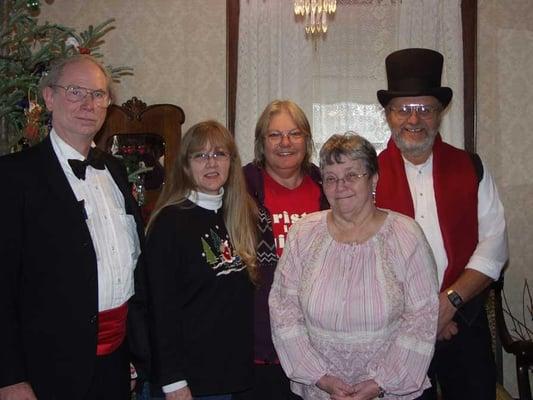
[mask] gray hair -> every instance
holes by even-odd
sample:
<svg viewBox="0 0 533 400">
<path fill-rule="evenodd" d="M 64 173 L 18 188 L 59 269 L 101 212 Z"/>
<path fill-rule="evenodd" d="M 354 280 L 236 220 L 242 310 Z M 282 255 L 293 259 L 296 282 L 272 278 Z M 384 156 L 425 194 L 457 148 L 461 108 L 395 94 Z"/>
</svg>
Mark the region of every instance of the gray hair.
<svg viewBox="0 0 533 400">
<path fill-rule="evenodd" d="M 378 173 L 378 167 L 377 154 L 375 148 L 368 140 L 352 131 L 349 131 L 343 134 L 334 134 L 324 143 L 319 153 L 320 167 L 322 172 L 327 164 L 340 163 L 342 155 L 352 160 L 359 160 L 363 161 L 367 173 L 371 177 Z"/>
<path fill-rule="evenodd" d="M 104 73 L 106 80 L 106 89 L 111 99 L 114 99 L 113 80 L 108 70 L 99 60 L 92 56 L 87 54 L 75 54 L 77 55 L 57 59 L 52 62 L 49 70 L 41 79 L 39 86 L 41 94 L 45 87 L 50 87 L 57 85 L 63 74 L 64 68 L 68 65 L 77 63 L 83 61 L 88 61 L 94 64 Z"/>
</svg>

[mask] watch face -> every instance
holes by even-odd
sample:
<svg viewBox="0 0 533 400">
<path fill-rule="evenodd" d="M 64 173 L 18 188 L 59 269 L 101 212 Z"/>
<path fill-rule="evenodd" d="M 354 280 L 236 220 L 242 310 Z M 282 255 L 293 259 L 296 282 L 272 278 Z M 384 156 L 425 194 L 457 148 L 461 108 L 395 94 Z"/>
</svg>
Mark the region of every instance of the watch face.
<svg viewBox="0 0 533 400">
<path fill-rule="evenodd" d="M 455 308 L 460 308 L 463 304 L 463 302 L 461 298 L 455 291 L 451 290 L 447 292 L 447 294 L 448 298 L 452 304 Z"/>
</svg>

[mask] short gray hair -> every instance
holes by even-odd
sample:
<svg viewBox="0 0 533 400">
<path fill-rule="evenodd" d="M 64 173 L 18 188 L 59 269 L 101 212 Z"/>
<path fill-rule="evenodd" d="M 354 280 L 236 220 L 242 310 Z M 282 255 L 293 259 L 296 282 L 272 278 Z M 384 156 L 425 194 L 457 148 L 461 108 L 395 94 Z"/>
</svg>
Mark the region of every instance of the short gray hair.
<svg viewBox="0 0 533 400">
<path fill-rule="evenodd" d="M 106 80 L 106 89 L 111 99 L 114 99 L 113 80 L 108 70 L 99 60 L 92 56 L 87 54 L 75 54 L 77 55 L 57 59 L 52 62 L 49 70 L 41 79 L 39 86 L 41 94 L 45 87 L 50 87 L 57 85 L 63 74 L 64 68 L 68 65 L 77 63 L 83 61 L 88 61 L 94 64 L 104 73 Z"/>
<path fill-rule="evenodd" d="M 345 156 L 352 160 L 359 160 L 363 161 L 367 173 L 371 177 L 378 173 L 378 167 L 377 154 L 375 148 L 368 140 L 352 131 L 349 131 L 343 134 L 334 134 L 324 143 L 319 154 L 320 166 L 321 172 L 328 165 L 340 162 L 341 156 Z"/>
</svg>

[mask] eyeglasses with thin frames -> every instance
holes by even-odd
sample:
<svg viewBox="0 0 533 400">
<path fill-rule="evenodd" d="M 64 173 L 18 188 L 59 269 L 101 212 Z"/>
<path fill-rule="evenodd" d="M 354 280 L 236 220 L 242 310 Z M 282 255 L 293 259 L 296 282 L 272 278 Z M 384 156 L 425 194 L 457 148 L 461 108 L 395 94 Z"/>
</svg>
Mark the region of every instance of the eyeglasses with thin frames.
<svg viewBox="0 0 533 400">
<path fill-rule="evenodd" d="M 368 173 L 361 173 L 361 174 L 353 172 L 348 172 L 343 178 L 339 178 L 333 175 L 328 175 L 323 178 L 323 186 L 328 188 L 337 187 L 338 182 L 342 181 L 344 185 L 354 183 L 358 181 L 364 177 L 368 175 Z"/>
<path fill-rule="evenodd" d="M 224 151 L 219 150 L 221 151 L 205 152 L 201 152 L 193 153 L 190 157 L 193 161 L 202 164 L 207 164 L 210 159 L 223 162 L 224 161 L 228 161 L 230 157 L 230 154 Z"/>
<path fill-rule="evenodd" d="M 74 85 L 65 86 L 59 85 L 51 85 L 51 87 L 57 87 L 63 89 L 67 100 L 74 103 L 78 102 L 82 102 L 88 95 L 91 95 L 94 105 L 102 108 L 106 108 L 110 105 L 111 101 L 108 92 L 103 90 L 99 89 L 94 90 Z"/>
<path fill-rule="evenodd" d="M 407 105 L 395 106 L 388 106 L 388 109 L 397 117 L 401 119 L 406 119 L 410 117 L 414 112 L 421 118 L 425 120 L 429 120 L 435 117 L 436 113 L 440 110 L 439 106 L 420 104 L 405 104 Z"/>
<path fill-rule="evenodd" d="M 284 137 L 287 137 L 291 142 L 296 143 L 303 141 L 306 136 L 306 134 L 298 129 L 294 129 L 292 130 L 283 132 L 274 130 L 267 133 L 266 136 L 270 143 L 274 145 L 281 143 Z"/>
</svg>

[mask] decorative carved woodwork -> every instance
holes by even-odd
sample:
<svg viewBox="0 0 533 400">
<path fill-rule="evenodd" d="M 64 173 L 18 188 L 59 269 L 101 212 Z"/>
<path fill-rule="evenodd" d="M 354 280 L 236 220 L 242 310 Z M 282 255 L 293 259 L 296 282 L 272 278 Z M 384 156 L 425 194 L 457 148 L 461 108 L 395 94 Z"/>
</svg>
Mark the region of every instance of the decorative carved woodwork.
<svg viewBox="0 0 533 400">
<path fill-rule="evenodd" d="M 133 135 L 139 134 L 139 139 L 148 136 L 157 135 L 161 136 L 164 147 L 163 167 L 165 177 L 169 176 L 174 160 L 178 153 L 181 136 L 181 127 L 185 120 L 184 112 L 180 107 L 170 104 L 157 104 L 148 106 L 136 96 L 121 105 L 112 105 L 108 109 L 106 120 L 95 138 L 95 142 L 98 148 L 110 152 L 114 135 L 127 135 L 130 142 Z M 157 189 L 147 189 L 145 193 L 146 205 L 144 210 L 146 215 L 151 211 L 159 195 L 161 188 Z"/>
</svg>

